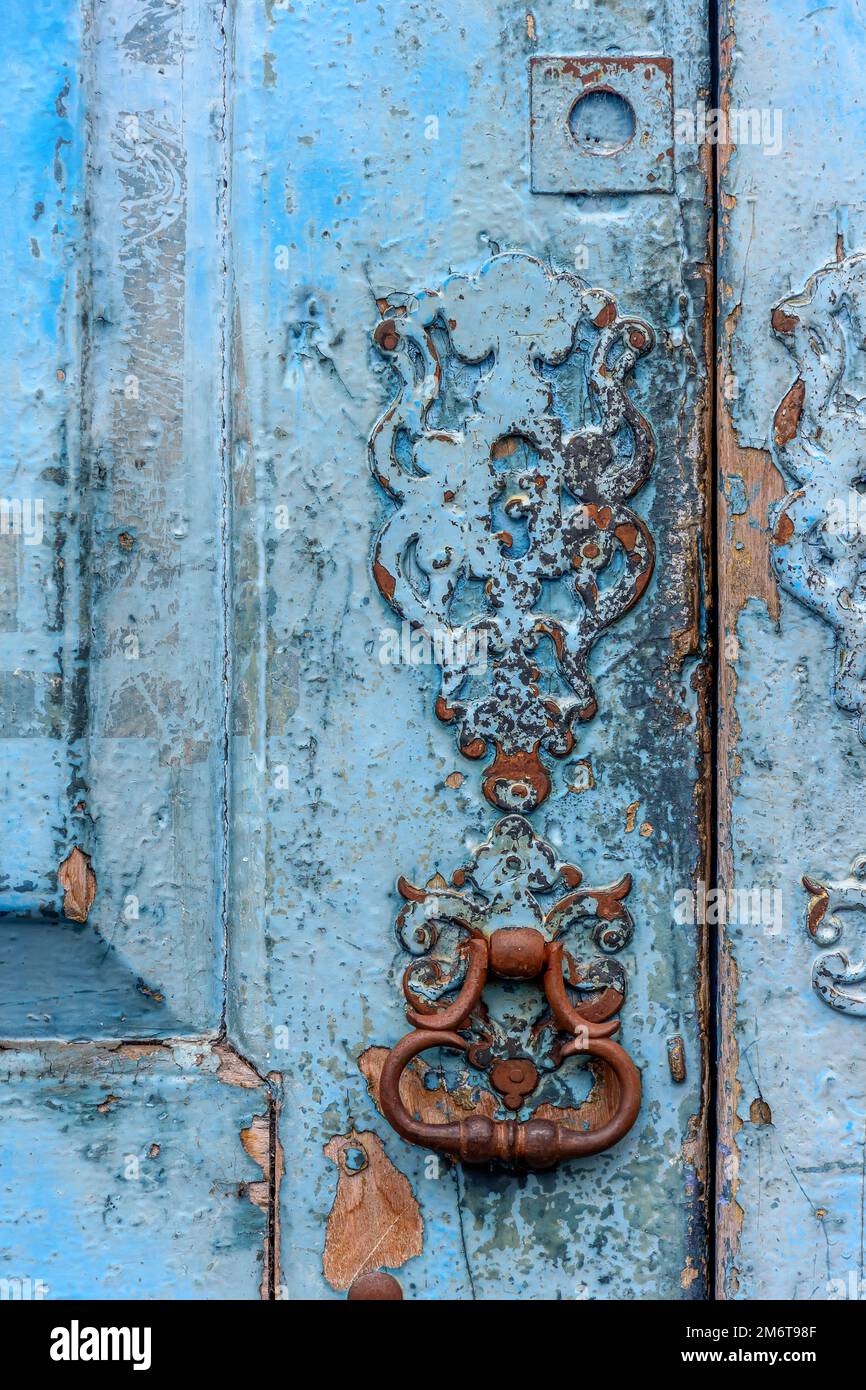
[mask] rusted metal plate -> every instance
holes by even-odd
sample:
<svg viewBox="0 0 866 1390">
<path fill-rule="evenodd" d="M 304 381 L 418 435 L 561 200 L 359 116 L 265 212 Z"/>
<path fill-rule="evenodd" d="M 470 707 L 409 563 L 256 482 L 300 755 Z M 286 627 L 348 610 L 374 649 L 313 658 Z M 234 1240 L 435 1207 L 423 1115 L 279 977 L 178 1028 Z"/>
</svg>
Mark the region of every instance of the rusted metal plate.
<svg viewBox="0 0 866 1390">
<path fill-rule="evenodd" d="M 531 174 L 533 193 L 627 193 L 672 192 L 674 187 L 674 147 L 673 61 L 669 56 L 534 56 L 530 61 Z"/>
<path fill-rule="evenodd" d="M 866 1031 L 863 1027 L 862 805 L 866 755 L 859 728 L 863 709 L 863 532 L 859 521 L 863 442 L 862 285 L 866 211 L 856 192 L 866 175 L 863 112 L 851 95 L 861 86 L 863 17 L 856 3 L 823 8 L 780 1 L 729 0 L 722 8 L 722 114 L 729 141 L 720 146 L 719 405 L 721 463 L 719 548 L 722 665 L 720 730 L 721 864 L 727 923 L 721 923 L 719 1290 L 725 1298 L 839 1299 L 863 1297 L 863 1162 L 866 1119 Z"/>
<path fill-rule="evenodd" d="M 417 641 L 425 638 L 442 673 L 436 717 L 454 726 L 461 754 L 472 759 L 491 757 L 483 776 L 484 795 L 498 809 L 531 812 L 547 798 L 551 786 L 547 760 L 574 751 L 579 724 L 593 719 L 599 704 L 588 670 L 589 654 L 603 632 L 632 608 L 649 584 L 655 557 L 654 542 L 642 518 L 627 505 L 649 477 L 656 449 L 652 428 L 629 396 L 630 379 L 640 358 L 654 346 L 654 333 L 642 319 L 620 314 L 612 297 L 567 274 L 553 274 L 533 256 L 511 252 L 488 260 L 475 276 L 451 275 L 442 290 L 384 304 L 374 340 L 401 379 L 398 395 L 374 426 L 368 445 L 373 476 L 396 505 L 376 537 L 372 568 L 377 587 Z M 484 364 L 463 411 L 447 398 L 447 386 L 464 364 Z M 416 382 L 419 357 L 423 364 L 423 387 Z"/>
<path fill-rule="evenodd" d="M 287 1074 L 280 1132 L 290 1162 L 282 1186 L 282 1263 L 291 1297 L 344 1297 L 346 1247 L 363 1268 L 381 1231 L 382 1194 L 408 1187 L 424 1221 L 422 1250 L 408 1216 L 391 1266 L 407 1298 L 699 1297 L 705 1289 L 705 981 L 702 927 L 673 922 L 674 894 L 706 876 L 705 472 L 707 427 L 708 191 L 697 145 L 676 150 L 676 191 L 576 197 L 531 191 L 528 62 L 537 55 L 597 56 L 628 40 L 675 76 L 678 102 L 694 107 L 710 81 L 706 6 L 682 4 L 674 24 L 636 3 L 578 9 L 561 0 L 536 11 L 397 4 L 384 24 L 370 7 L 312 3 L 244 16 L 236 28 L 232 224 L 235 255 L 235 661 L 229 1029 L 258 1068 Z M 592 888 L 633 877 L 628 906 L 635 932 L 613 959 L 628 985 L 620 1035 L 641 1076 L 644 1102 L 634 1126 L 615 1148 L 546 1174 L 519 1176 L 467 1168 L 403 1142 L 383 1120 L 386 1056 L 405 1030 L 396 876 L 430 893 L 480 853 L 498 819 L 516 810 Z M 541 1008 L 537 981 L 490 982 L 483 998 L 498 1027 L 509 1017 L 524 1069 L 518 1081 L 465 1067 L 442 1051 L 410 1060 L 398 1088 L 406 1106 L 427 1123 L 528 1118 L 596 1131 L 617 1111 L 614 1085 L 577 1059 L 547 1071 L 524 1045 Z M 435 651 L 435 636 L 483 622 L 511 624 L 491 666 L 464 683 L 461 662 Z M 332 1147 L 350 1134 L 377 1135 L 392 1171 L 375 1180 L 337 1167 Z M 629 323 L 626 391 L 591 355 Z M 559 644 L 538 634 L 539 676 L 520 669 L 518 633 L 536 622 L 574 638 Z M 593 585 L 621 585 L 607 622 L 579 629 Z M 569 492 L 567 452 L 552 433 L 554 414 L 577 439 L 578 496 Z M 603 507 L 631 512 L 630 547 L 606 531 Z M 681 1036 L 686 1079 L 672 1079 L 666 1040 Z M 536 722 L 541 732 L 506 747 L 509 720 L 522 736 Z M 589 429 L 599 455 L 579 465 Z"/>
</svg>

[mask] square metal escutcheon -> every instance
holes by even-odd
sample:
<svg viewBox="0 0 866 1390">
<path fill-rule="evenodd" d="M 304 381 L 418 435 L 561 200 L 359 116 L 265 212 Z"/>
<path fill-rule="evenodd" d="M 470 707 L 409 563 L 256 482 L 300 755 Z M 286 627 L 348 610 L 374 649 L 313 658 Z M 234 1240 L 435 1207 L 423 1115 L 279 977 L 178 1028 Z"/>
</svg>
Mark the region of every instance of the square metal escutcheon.
<svg viewBox="0 0 866 1390">
<path fill-rule="evenodd" d="M 617 57 L 535 57 L 530 60 L 530 120 L 531 186 L 534 193 L 611 193 L 672 192 L 674 187 L 673 140 L 673 63 L 669 57 L 624 55 Z"/>
</svg>

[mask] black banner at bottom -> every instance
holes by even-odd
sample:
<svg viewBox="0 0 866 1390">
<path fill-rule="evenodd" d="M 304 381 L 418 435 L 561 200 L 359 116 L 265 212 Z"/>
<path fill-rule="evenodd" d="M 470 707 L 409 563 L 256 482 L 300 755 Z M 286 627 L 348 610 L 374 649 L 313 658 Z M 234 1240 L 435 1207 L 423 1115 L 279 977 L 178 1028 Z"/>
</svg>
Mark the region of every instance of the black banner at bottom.
<svg viewBox="0 0 866 1390">
<path fill-rule="evenodd" d="M 453 1374 L 462 1380 L 474 1362 L 501 1378 L 503 1349 L 518 1345 L 530 1355 L 540 1330 L 558 1339 L 554 1361 L 545 1370 L 576 1358 L 582 1380 L 595 1368 L 627 1373 L 631 1362 L 643 1375 L 679 1367 L 701 1373 L 706 1366 L 758 1368 L 772 1376 L 780 1367 L 803 1366 L 827 1374 L 848 1366 L 862 1323 L 858 1302 L 834 1302 L 602 1302 L 552 1303 L 553 1319 L 542 1304 L 521 1302 L 519 1314 L 510 1302 L 469 1305 L 474 1311 L 462 1334 L 459 1311 L 449 1314 L 445 1361 L 453 1360 Z M 252 1373 L 261 1356 L 287 1357 L 285 1370 L 296 1369 L 296 1352 L 302 1348 L 307 1358 L 334 1346 L 321 1340 L 321 1324 L 310 1326 L 309 1303 L 99 1302 L 81 1302 L 0 1301 L 0 1326 L 7 1348 L 14 1344 L 19 1365 L 61 1381 L 70 1374 L 94 1376 L 102 1369 L 143 1374 L 229 1374 L 228 1358 L 241 1357 Z M 353 1340 L 339 1344 L 344 1355 L 366 1352 L 368 1373 L 400 1377 L 399 1364 L 388 1358 L 402 1329 L 433 1332 L 429 1320 L 414 1325 L 411 1310 L 373 1315 L 332 1309 L 335 1329 L 349 1329 Z M 370 1364 L 371 1347 L 378 1347 L 382 1365 Z M 498 1372 L 489 1361 L 492 1348 L 497 1349 Z"/>
</svg>

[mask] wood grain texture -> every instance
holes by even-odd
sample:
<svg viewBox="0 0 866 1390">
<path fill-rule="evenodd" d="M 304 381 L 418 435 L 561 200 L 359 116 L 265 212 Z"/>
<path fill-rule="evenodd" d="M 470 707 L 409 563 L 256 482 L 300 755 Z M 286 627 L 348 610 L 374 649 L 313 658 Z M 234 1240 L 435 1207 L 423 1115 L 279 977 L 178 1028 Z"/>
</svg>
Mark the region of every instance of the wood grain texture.
<svg viewBox="0 0 866 1390">
<path fill-rule="evenodd" d="M 729 0 L 721 7 L 722 105 L 732 114 L 755 111 L 769 123 L 781 118 L 781 141 L 740 139 L 719 152 L 719 587 L 720 597 L 719 876 L 722 887 L 748 896 L 758 889 L 771 897 L 771 911 L 755 917 L 739 903 L 719 930 L 718 1290 L 722 1298 L 820 1299 L 848 1297 L 849 1279 L 863 1279 L 863 1160 L 866 1129 L 866 1033 L 856 1019 L 835 1013 L 811 987 L 817 948 L 807 929 L 808 898 L 801 876 L 840 878 L 862 848 L 862 797 L 866 760 L 854 726 L 832 699 L 833 635 L 817 616 L 778 588 L 772 565 L 774 504 L 793 486 L 778 469 L 779 450 L 798 428 L 804 387 L 773 323 L 773 305 L 802 289 L 815 270 L 866 245 L 866 214 L 860 193 L 866 175 L 863 112 L 851 95 L 860 87 L 865 15 L 857 2 L 824 8 L 782 0 Z"/>
<path fill-rule="evenodd" d="M 346 1291 L 363 1274 L 382 1268 L 397 1269 L 423 1250 L 423 1221 L 418 1203 L 406 1178 L 388 1159 L 380 1138 L 373 1132 L 352 1130 L 328 1141 L 323 1152 L 338 1166 L 339 1174 L 334 1202 L 328 1217 L 325 1238 L 323 1270 L 326 1279 L 335 1290 Z"/>
</svg>

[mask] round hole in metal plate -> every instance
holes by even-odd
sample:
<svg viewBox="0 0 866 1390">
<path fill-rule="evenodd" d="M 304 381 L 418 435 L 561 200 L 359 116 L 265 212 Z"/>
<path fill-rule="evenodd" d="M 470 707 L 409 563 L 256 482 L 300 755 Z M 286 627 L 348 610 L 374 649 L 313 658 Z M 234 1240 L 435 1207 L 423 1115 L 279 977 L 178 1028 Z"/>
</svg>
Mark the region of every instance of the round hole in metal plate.
<svg viewBox="0 0 866 1390">
<path fill-rule="evenodd" d="M 636 120 L 634 110 L 628 100 L 610 88 L 594 88 L 577 98 L 570 110 L 568 118 L 569 130 L 577 146 L 585 153 L 596 155 L 611 155 L 625 148 L 633 138 L 636 130 Z"/>
</svg>

